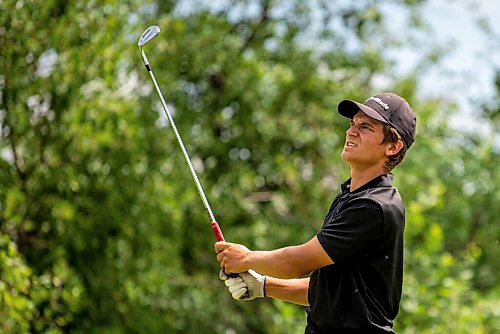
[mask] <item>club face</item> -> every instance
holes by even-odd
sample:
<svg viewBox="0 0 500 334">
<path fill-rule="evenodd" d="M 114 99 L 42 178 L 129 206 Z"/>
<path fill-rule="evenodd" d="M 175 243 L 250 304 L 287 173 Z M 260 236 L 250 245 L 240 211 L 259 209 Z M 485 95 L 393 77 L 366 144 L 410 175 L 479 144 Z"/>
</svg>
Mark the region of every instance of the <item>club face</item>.
<svg viewBox="0 0 500 334">
<path fill-rule="evenodd" d="M 158 26 L 154 25 L 149 27 L 143 32 L 143 33 L 139 39 L 138 44 L 139 47 L 141 47 L 155 37 L 160 32 L 160 28 Z"/>
</svg>

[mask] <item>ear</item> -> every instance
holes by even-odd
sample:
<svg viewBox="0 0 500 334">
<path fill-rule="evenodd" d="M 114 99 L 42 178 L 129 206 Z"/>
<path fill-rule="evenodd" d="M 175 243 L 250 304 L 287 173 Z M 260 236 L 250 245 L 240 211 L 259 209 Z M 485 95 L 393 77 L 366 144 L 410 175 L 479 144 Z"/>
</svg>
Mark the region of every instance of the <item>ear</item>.
<svg viewBox="0 0 500 334">
<path fill-rule="evenodd" d="M 403 140 L 398 139 L 398 141 L 394 143 L 388 144 L 387 148 L 386 149 L 386 154 L 387 156 L 391 156 L 395 155 L 400 152 L 404 145 L 402 141 Z"/>
</svg>

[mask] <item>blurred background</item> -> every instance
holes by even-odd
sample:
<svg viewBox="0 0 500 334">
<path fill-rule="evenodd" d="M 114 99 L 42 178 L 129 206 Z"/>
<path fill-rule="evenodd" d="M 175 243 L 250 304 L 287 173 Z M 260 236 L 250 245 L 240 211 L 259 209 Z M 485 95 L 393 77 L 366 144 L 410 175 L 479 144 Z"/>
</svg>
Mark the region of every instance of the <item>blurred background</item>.
<svg viewBox="0 0 500 334">
<path fill-rule="evenodd" d="M 346 0 L 91 1 L 4 1 L 0 1 L 0 332 L 7 333 L 302 333 L 305 325 L 305 308 L 269 299 L 246 302 L 234 302 L 218 278 L 218 266 L 213 249 L 214 237 L 198 194 L 137 49 L 138 38 L 149 25 L 158 25 L 162 32 L 144 48 L 216 216 L 228 240 L 256 249 L 270 249 L 307 242 L 319 229 L 329 206 L 350 171 L 340 157 L 348 121 L 338 116 L 335 106 L 344 98 L 363 100 L 380 91 L 392 91 L 406 97 L 418 115 L 418 137 L 403 165 L 395 169 L 396 183 L 406 203 L 405 266 L 404 291 L 396 327 L 397 333 L 494 333 L 500 329 L 499 245 L 500 187 L 500 34 L 498 1 Z"/>
</svg>

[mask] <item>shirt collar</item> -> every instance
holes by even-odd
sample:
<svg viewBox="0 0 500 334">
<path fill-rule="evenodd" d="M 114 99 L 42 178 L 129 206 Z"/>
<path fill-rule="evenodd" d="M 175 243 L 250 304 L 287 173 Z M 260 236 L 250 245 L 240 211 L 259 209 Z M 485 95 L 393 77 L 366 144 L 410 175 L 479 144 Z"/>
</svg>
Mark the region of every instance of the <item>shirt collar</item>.
<svg viewBox="0 0 500 334">
<path fill-rule="evenodd" d="M 354 193 L 365 190 L 370 188 L 385 187 L 391 187 L 393 184 L 394 175 L 391 173 L 386 173 L 388 174 L 383 174 L 376 177 L 357 189 L 352 193 Z M 341 187 L 342 193 L 349 192 L 350 188 L 351 178 L 350 178 L 340 185 L 342 186 Z"/>
</svg>

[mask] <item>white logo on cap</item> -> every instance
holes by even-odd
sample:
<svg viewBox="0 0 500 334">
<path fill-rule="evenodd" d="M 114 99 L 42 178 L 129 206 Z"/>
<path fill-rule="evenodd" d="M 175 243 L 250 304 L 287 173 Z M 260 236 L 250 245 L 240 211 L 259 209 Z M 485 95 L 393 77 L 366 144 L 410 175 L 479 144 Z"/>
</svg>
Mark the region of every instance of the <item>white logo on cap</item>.
<svg viewBox="0 0 500 334">
<path fill-rule="evenodd" d="M 369 101 L 369 100 L 373 100 L 374 101 L 384 108 L 386 110 L 390 109 L 389 108 L 389 105 L 383 102 L 380 98 L 375 97 L 372 97 L 368 98 L 365 102 L 365 103 Z"/>
</svg>

